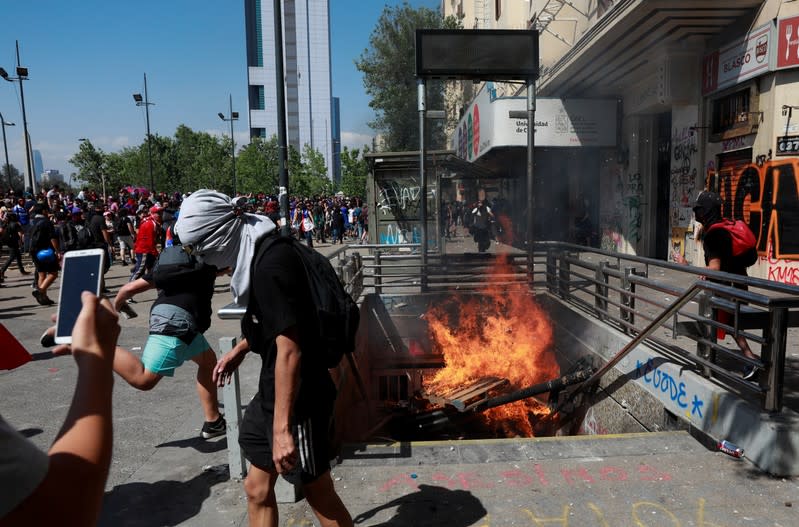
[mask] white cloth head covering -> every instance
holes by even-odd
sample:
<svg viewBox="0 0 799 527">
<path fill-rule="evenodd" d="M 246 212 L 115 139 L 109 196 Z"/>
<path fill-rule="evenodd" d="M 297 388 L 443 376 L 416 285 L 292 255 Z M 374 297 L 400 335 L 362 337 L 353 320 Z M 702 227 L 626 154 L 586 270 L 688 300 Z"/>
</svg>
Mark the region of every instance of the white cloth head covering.
<svg viewBox="0 0 799 527">
<path fill-rule="evenodd" d="M 183 245 L 190 245 L 203 261 L 219 268 L 232 267 L 231 287 L 234 303 L 246 306 L 250 283 L 250 263 L 254 254 L 255 243 L 260 238 L 276 229 L 276 225 L 267 217 L 242 212 L 238 203 L 225 194 L 216 191 L 203 189 L 193 193 L 182 202 L 178 219 L 174 227 L 175 232 Z"/>
</svg>

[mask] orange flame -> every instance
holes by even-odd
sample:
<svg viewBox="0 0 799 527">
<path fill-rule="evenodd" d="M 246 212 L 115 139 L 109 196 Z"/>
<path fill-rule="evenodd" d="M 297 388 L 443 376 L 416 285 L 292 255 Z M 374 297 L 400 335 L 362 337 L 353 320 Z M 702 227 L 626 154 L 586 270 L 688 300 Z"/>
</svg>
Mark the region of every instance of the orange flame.
<svg viewBox="0 0 799 527">
<path fill-rule="evenodd" d="M 450 301 L 429 309 L 426 315 L 432 344 L 443 354 L 446 365 L 425 385 L 429 392 L 441 392 L 468 384 L 484 377 L 491 376 L 508 379 L 513 391 L 559 377 L 559 369 L 551 349 L 552 341 L 552 326 L 548 316 L 527 291 L 512 290 L 498 283 L 506 279 L 498 275 L 512 273 L 506 257 L 500 255 L 494 266 L 486 288 L 481 295 L 452 297 Z M 494 429 L 501 429 L 504 435 L 534 436 L 529 414 L 548 414 L 548 408 L 534 399 L 527 399 L 488 410 L 483 414 Z"/>
</svg>

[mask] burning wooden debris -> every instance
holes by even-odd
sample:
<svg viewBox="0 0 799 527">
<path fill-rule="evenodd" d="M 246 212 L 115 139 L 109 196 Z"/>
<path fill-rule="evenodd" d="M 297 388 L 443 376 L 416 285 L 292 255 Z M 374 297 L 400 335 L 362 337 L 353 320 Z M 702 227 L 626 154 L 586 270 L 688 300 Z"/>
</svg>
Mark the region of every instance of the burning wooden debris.
<svg viewBox="0 0 799 527">
<path fill-rule="evenodd" d="M 592 375 L 594 368 L 584 368 L 560 377 L 519 390 L 508 391 L 510 384 L 508 380 L 495 377 L 487 377 L 479 379 L 463 387 L 436 394 L 428 393 L 421 394 L 418 399 L 420 410 L 405 417 L 403 428 L 409 431 L 429 432 L 448 427 L 458 429 L 477 418 L 487 410 L 527 400 L 535 396 L 555 392 L 584 381 Z"/>
</svg>

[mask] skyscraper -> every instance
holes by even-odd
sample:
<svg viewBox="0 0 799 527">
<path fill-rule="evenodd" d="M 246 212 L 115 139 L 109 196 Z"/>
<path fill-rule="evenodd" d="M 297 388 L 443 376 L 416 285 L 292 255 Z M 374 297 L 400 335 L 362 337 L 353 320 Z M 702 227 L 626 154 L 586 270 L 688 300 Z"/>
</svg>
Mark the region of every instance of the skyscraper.
<svg viewBox="0 0 799 527">
<path fill-rule="evenodd" d="M 282 0 L 287 143 L 302 153 L 306 144 L 323 154 L 328 171 L 328 178 L 333 178 L 333 144 L 332 97 L 331 92 L 329 6 L 328 0 Z M 277 114 L 275 60 L 274 13 L 273 0 L 245 0 L 245 15 L 247 46 L 249 116 L 251 137 L 269 138 L 277 134 Z"/>
<path fill-rule="evenodd" d="M 41 183 L 41 179 L 44 172 L 42 155 L 40 150 L 33 150 L 33 172 L 35 176 L 37 183 Z"/>
</svg>

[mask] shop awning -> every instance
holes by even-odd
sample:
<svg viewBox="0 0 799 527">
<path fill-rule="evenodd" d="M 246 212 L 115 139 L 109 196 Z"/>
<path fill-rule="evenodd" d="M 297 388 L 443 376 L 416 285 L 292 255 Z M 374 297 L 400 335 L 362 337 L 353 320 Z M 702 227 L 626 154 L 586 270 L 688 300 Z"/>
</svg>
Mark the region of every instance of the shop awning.
<svg viewBox="0 0 799 527">
<path fill-rule="evenodd" d="M 653 64 L 662 59 L 667 50 L 681 49 L 690 50 L 693 43 L 702 47 L 705 41 L 721 33 L 725 28 L 745 17 L 753 19 L 757 9 L 764 1 L 758 0 L 621 0 L 575 43 L 573 47 L 556 63 L 540 76 L 538 95 L 566 97 L 588 96 L 593 97 L 619 95 L 649 75 Z M 541 33 L 542 45 L 547 33 Z"/>
</svg>

